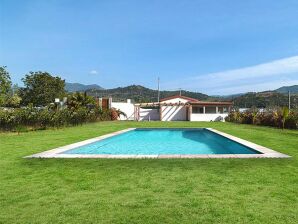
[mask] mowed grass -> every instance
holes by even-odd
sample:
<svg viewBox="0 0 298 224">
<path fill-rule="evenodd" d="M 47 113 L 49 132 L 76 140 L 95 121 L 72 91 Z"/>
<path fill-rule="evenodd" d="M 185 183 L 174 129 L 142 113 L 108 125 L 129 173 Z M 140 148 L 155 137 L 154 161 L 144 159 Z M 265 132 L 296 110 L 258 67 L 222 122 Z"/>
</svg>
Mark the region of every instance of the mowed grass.
<svg viewBox="0 0 298 224">
<path fill-rule="evenodd" d="M 298 215 L 298 131 L 282 130 L 264 127 L 226 123 L 182 122 L 101 122 L 75 127 L 53 130 L 40 131 L 17 134 L 13 133 L 0 133 L 0 223 L 111 223 L 297 223 Z M 22 159 L 25 156 L 129 127 L 211 127 L 292 156 L 291 159 L 121 159 Z"/>
</svg>

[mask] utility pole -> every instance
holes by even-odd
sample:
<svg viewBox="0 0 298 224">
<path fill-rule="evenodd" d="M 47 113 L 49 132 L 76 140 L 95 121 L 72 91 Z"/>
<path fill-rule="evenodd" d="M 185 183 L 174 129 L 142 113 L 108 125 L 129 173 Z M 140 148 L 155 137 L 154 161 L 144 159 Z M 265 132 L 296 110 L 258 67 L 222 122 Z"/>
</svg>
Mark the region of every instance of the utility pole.
<svg viewBox="0 0 298 224">
<path fill-rule="evenodd" d="M 158 94 L 157 99 L 158 97 L 158 104 L 160 101 L 160 79 L 158 76 Z"/>
<path fill-rule="evenodd" d="M 290 96 L 290 91 L 288 91 L 288 108 L 290 112 L 291 106 L 291 104 L 290 99 L 291 101 Z"/>
<path fill-rule="evenodd" d="M 179 94 L 181 97 L 181 88 L 179 88 Z"/>
</svg>

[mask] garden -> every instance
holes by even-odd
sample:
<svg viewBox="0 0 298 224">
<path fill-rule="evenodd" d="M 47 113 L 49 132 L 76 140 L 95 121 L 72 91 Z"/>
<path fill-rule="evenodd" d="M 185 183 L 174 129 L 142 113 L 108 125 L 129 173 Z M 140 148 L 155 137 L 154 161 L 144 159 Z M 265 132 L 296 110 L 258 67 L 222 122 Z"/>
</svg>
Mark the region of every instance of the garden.
<svg viewBox="0 0 298 224">
<path fill-rule="evenodd" d="M 269 127 L 223 122 L 152 122 L 105 121 L 85 124 L 78 126 L 18 133 L 6 132 L 0 133 L 0 205 L 0 223 L 127 223 L 273 223 L 296 223 L 298 218 L 298 175 L 298 134 L 297 130 L 280 129 Z M 291 159 L 24 159 L 25 156 L 131 127 L 210 127 L 264 146 L 291 156 Z"/>
<path fill-rule="evenodd" d="M 56 128 L 70 126 L 80 125 L 84 123 L 108 120 L 117 120 L 118 117 L 125 114 L 118 110 L 111 108 L 106 108 L 102 109 L 98 100 L 84 93 L 69 93 L 64 90 L 65 85 L 65 81 L 57 76 L 53 76 L 46 72 L 31 72 L 22 79 L 24 83 L 24 87 L 19 87 L 12 84 L 9 72 L 7 71 L 6 67 L 0 67 L 0 131 L 10 131 L 19 132 L 31 130 L 37 130 L 49 128 Z"/>
<path fill-rule="evenodd" d="M 287 107 L 280 108 L 276 107 L 276 108 L 265 109 L 261 111 L 255 108 L 242 112 L 235 110 L 229 113 L 228 118 L 227 116 L 226 121 L 231 122 L 245 124 L 251 124 L 256 125 L 269 126 L 279 128 L 297 129 L 298 127 L 298 111 L 297 109 L 293 110 L 290 111 Z"/>
<path fill-rule="evenodd" d="M 236 111 L 231 112 L 226 122 L 151 122 L 115 121 L 122 112 L 111 109 L 102 109 L 95 99 L 83 93 L 65 93 L 64 88 L 64 81 L 45 72 L 32 72 L 26 75 L 23 81 L 25 87 L 17 88 L 11 85 L 9 73 L 1 66 L 0 121 L 0 223 L 91 223 L 243 223 L 296 223 L 298 211 L 298 159 L 298 130 L 289 130 L 297 128 L 297 112 L 279 108 L 262 112 L 254 110 L 243 112 Z M 192 127 L 209 127 L 261 145 L 291 156 L 290 159 L 121 159 L 25 159 L 26 156 L 128 128 L 138 127 L 167 127 L 171 128 Z"/>
</svg>

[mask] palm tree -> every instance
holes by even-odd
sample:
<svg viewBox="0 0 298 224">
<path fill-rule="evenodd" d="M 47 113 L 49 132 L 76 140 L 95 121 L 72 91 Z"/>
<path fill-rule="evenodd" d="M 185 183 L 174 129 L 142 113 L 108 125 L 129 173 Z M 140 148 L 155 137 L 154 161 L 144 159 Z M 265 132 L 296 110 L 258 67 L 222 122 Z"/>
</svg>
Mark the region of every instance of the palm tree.
<svg viewBox="0 0 298 224">
<path fill-rule="evenodd" d="M 255 124 L 256 124 L 257 113 L 258 112 L 254 111 L 252 113 L 252 123 Z"/>
<path fill-rule="evenodd" d="M 77 93 L 72 94 L 69 98 L 67 103 L 70 108 L 74 109 L 78 109 L 80 107 L 87 107 L 89 105 L 95 105 L 95 101 L 93 97 L 87 95 L 86 92 L 82 93 L 77 92 Z"/>
<path fill-rule="evenodd" d="M 286 119 L 287 119 L 289 115 L 289 111 L 288 107 L 283 107 L 282 112 L 282 125 L 284 130 Z"/>
<path fill-rule="evenodd" d="M 122 111 L 118 109 L 112 108 L 111 109 L 111 118 L 112 120 L 116 120 L 122 115 L 125 117 L 127 117 L 126 113 L 125 113 Z"/>
</svg>

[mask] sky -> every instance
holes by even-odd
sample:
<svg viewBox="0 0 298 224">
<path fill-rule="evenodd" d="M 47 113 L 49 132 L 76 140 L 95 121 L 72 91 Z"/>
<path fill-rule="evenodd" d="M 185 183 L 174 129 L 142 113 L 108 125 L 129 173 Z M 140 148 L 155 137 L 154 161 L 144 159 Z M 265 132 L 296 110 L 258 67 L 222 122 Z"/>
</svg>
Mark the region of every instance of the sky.
<svg viewBox="0 0 298 224">
<path fill-rule="evenodd" d="M 86 84 L 97 84 L 105 88 L 111 88 L 136 84 L 157 89 L 157 78 L 160 77 L 161 90 L 176 90 L 180 88 L 213 95 L 223 95 L 276 89 L 281 86 L 298 84 L 298 0 L 252 0 L 248 1 L 230 0 L 190 0 L 186 1 L 170 0 L 75 0 L 0 0 L 0 66 L 6 66 L 12 77 L 13 82 L 22 85 L 21 78 L 30 71 L 45 71 L 63 78 L 68 82 L 76 82 Z"/>
</svg>

